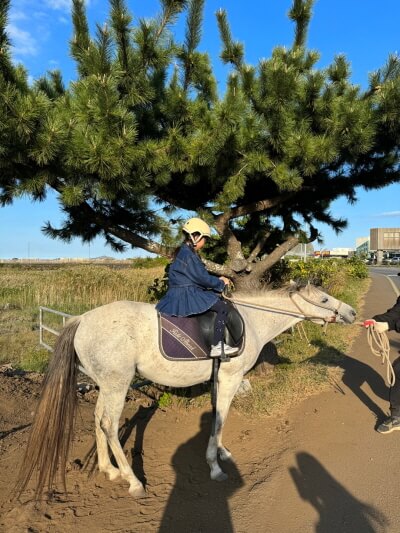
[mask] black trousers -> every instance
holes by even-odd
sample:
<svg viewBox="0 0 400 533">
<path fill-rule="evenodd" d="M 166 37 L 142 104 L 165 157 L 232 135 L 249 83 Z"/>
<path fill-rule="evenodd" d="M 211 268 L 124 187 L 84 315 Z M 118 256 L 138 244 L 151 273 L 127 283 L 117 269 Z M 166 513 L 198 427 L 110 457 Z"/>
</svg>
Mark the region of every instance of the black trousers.
<svg viewBox="0 0 400 533">
<path fill-rule="evenodd" d="M 225 301 L 220 299 L 209 309 L 213 311 L 217 314 L 215 322 L 214 333 L 214 337 L 213 344 L 216 345 L 220 342 L 224 340 L 224 333 L 228 312 L 228 305 Z"/>
<path fill-rule="evenodd" d="M 393 368 L 395 375 L 395 382 L 394 386 L 390 388 L 389 398 L 390 400 L 390 408 L 392 416 L 400 417 L 400 356 L 393 362 Z"/>
</svg>

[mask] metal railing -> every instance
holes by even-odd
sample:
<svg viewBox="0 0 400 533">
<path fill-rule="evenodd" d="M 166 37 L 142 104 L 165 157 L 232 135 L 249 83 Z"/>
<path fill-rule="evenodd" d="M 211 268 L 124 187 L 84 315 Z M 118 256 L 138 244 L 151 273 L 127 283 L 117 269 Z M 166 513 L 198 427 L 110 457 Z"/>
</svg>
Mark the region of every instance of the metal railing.
<svg viewBox="0 0 400 533">
<path fill-rule="evenodd" d="M 46 312 L 61 316 L 62 318 L 62 327 L 64 327 L 67 319 L 72 317 L 73 315 L 69 314 L 42 306 L 39 306 L 39 339 L 40 337 L 39 343 L 45 348 L 50 351 L 53 351 L 53 348 L 43 341 L 43 331 L 47 331 L 57 336 L 61 335 L 59 331 L 47 326 L 43 323 L 43 313 Z"/>
</svg>

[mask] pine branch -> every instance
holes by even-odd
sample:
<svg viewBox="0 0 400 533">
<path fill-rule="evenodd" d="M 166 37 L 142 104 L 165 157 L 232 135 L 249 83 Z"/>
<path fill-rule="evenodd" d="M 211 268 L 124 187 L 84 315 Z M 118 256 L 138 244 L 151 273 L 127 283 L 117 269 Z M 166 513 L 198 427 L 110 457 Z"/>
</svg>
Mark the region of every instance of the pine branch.
<svg viewBox="0 0 400 533">
<path fill-rule="evenodd" d="M 247 260 L 248 263 L 254 263 L 259 254 L 263 249 L 268 239 L 271 235 L 271 231 L 266 231 L 261 237 L 258 241 L 256 245 L 251 252 L 248 257 Z"/>
<path fill-rule="evenodd" d="M 124 0 L 110 0 L 111 8 L 111 24 L 114 31 L 117 46 L 121 64 L 126 74 L 129 70 L 128 51 L 130 48 L 130 42 L 129 37 L 132 18 L 128 11 Z"/>
<path fill-rule="evenodd" d="M 72 11 L 72 20 L 75 33 L 70 43 L 71 54 L 78 63 L 78 69 L 81 76 L 86 76 L 88 73 L 88 69 L 86 64 L 86 55 L 89 49 L 91 43 L 89 33 L 89 29 L 84 2 L 83 0 L 72 0 L 73 4 Z"/>
<path fill-rule="evenodd" d="M 241 70 L 243 64 L 244 48 L 241 43 L 233 41 L 230 30 L 226 11 L 222 9 L 219 9 L 216 14 L 220 35 L 224 47 L 220 55 L 221 58 L 224 63 L 231 63 L 239 70 Z"/>
<path fill-rule="evenodd" d="M 312 15 L 312 7 L 315 0 L 293 0 L 292 6 L 288 14 L 289 18 L 295 22 L 296 26 L 295 33 L 295 37 L 294 41 L 293 48 L 301 48 L 305 47 L 306 43 L 307 34 L 308 28 Z"/>
<path fill-rule="evenodd" d="M 296 192 L 289 192 L 291 193 L 286 193 L 273 198 L 256 201 L 249 204 L 237 206 L 227 210 L 225 212 L 215 216 L 215 227 L 221 235 L 226 225 L 230 220 L 253 213 L 259 212 L 263 212 L 278 205 L 283 204 L 295 196 Z"/>
<path fill-rule="evenodd" d="M 189 0 L 189 7 L 186 25 L 185 39 L 183 48 L 184 52 L 183 56 L 184 66 L 184 81 L 183 85 L 185 92 L 190 84 L 193 65 L 193 55 L 200 42 L 201 36 L 201 29 L 203 18 L 204 0 Z"/>
<path fill-rule="evenodd" d="M 251 272 L 249 278 L 256 280 L 262 278 L 263 274 L 267 271 L 285 255 L 289 251 L 297 245 L 300 241 L 299 236 L 292 235 L 273 250 L 266 258 L 262 260 L 252 264 Z"/>
</svg>

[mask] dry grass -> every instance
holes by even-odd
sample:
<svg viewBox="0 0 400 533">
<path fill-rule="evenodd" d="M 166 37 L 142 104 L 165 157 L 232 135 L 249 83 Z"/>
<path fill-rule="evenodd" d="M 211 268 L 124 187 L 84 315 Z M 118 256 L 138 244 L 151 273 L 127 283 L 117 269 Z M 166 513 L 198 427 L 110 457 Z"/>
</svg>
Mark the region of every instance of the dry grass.
<svg viewBox="0 0 400 533">
<path fill-rule="evenodd" d="M 117 270 L 106 266 L 96 265 L 84 265 L 61 268 L 4 267 L 0 269 L 0 363 L 10 363 L 25 370 L 42 371 L 47 364 L 49 352 L 39 346 L 39 305 L 76 315 L 98 306 L 119 300 L 149 301 L 148 288 L 156 277 L 160 277 L 164 270 L 162 266 L 151 268 L 129 268 Z M 60 317 L 49 314 L 45 314 L 45 323 L 56 329 L 60 328 L 62 324 Z M 48 333 L 44 341 L 52 345 L 56 338 Z"/>
</svg>

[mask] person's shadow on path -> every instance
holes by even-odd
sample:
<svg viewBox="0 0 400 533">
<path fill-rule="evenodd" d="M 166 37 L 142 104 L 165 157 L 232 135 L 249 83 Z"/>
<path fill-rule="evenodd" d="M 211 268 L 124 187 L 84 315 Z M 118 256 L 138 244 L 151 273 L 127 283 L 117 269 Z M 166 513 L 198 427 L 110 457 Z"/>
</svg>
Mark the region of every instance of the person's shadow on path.
<svg viewBox="0 0 400 533">
<path fill-rule="evenodd" d="M 201 416 L 200 430 L 194 437 L 178 448 L 172 459 L 172 463 L 176 473 L 176 480 L 165 508 L 158 533 L 206 533 L 210 532 L 231 533 L 235 531 L 232 521 L 229 506 L 229 500 L 235 492 L 244 485 L 241 475 L 233 461 L 222 461 L 221 466 L 230 478 L 222 483 L 210 480 L 210 471 L 205 459 L 205 455 L 211 428 L 211 416 L 208 412 Z"/>
<path fill-rule="evenodd" d="M 337 481 L 327 471 L 314 457 L 307 453 L 303 452 L 297 455 L 297 468 L 292 467 L 289 470 L 301 498 L 309 502 L 319 514 L 319 520 L 315 528 L 315 533 L 353 533 L 357 532 L 370 533 L 386 530 L 389 522 L 385 515 L 377 509 L 358 500 L 353 496 Z"/>
<path fill-rule="evenodd" d="M 389 401 L 389 388 L 381 374 L 380 374 L 369 365 L 354 358 L 329 345 L 322 340 L 315 340 L 311 343 L 320 349 L 317 354 L 310 359 L 310 362 L 319 363 L 331 366 L 340 366 L 344 371 L 342 381 L 360 400 L 368 409 L 376 415 L 377 419 L 377 425 L 388 416 L 368 393 L 362 389 L 362 385 L 366 383 L 376 397 Z M 336 389 L 343 393 L 339 384 L 336 384 Z M 373 357 L 370 353 L 368 357 Z"/>
</svg>

